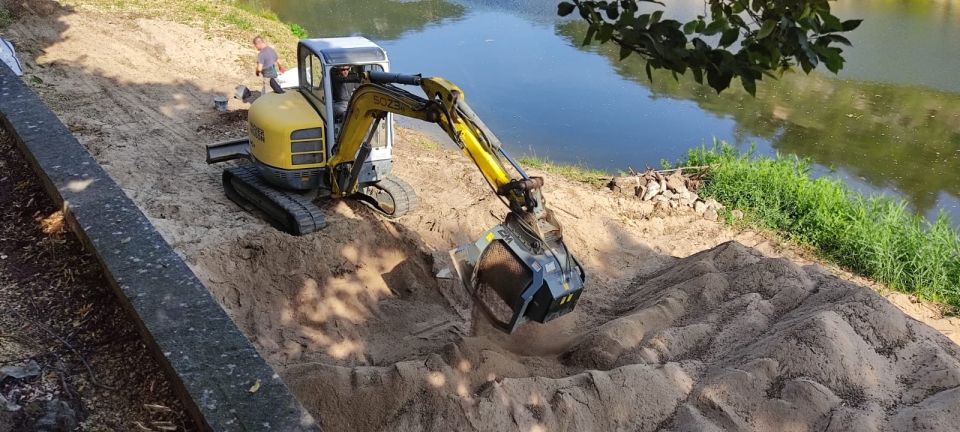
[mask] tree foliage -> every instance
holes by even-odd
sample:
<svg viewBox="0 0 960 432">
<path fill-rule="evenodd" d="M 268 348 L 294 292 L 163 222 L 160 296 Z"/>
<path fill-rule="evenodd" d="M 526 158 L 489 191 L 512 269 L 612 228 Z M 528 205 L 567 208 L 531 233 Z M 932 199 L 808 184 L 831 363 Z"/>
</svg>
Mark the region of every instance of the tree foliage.
<svg viewBox="0 0 960 432">
<path fill-rule="evenodd" d="M 734 78 L 738 78 L 746 91 L 755 95 L 756 84 L 764 75 L 774 76 L 799 65 L 806 74 L 822 63 L 828 70 L 837 73 L 843 66 L 842 48 L 837 45 L 850 45 L 849 40 L 840 34 L 856 29 L 862 20 L 841 21 L 830 12 L 829 0 L 704 0 L 706 14 L 685 23 L 663 17 L 663 9 L 648 13 L 641 11 L 640 3 L 665 5 L 657 0 L 584 1 L 572 0 L 559 3 L 558 14 L 564 16 L 577 12 L 589 25 L 583 44 L 614 42 L 619 45 L 621 60 L 635 53 L 645 58 L 647 77 L 652 80 L 652 69 L 671 70 L 675 76 L 689 71 L 698 83 L 706 83 L 718 93 L 728 88 Z"/>
</svg>

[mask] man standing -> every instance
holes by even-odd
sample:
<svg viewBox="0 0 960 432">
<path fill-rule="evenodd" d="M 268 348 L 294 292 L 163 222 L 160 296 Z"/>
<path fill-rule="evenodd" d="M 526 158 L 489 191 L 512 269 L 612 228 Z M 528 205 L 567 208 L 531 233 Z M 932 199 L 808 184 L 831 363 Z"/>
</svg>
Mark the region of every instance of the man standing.
<svg viewBox="0 0 960 432">
<path fill-rule="evenodd" d="M 258 50 L 256 72 L 257 76 L 262 76 L 263 82 L 261 94 L 265 93 L 268 85 L 274 92 L 279 93 L 283 92 L 276 79 L 280 73 L 286 71 L 280 62 L 279 57 L 275 50 L 267 44 L 262 36 L 256 36 L 253 40 L 254 47 Z"/>
</svg>

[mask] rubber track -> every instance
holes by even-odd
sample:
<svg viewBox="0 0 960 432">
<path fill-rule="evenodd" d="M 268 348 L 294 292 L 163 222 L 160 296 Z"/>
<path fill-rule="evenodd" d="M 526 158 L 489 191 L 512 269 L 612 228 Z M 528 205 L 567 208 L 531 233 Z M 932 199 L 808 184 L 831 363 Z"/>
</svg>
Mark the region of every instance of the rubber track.
<svg viewBox="0 0 960 432">
<path fill-rule="evenodd" d="M 374 197 L 369 196 L 365 201 L 371 204 L 377 209 L 385 214 L 388 218 L 398 218 L 413 210 L 417 207 L 418 202 L 416 194 L 413 188 L 406 182 L 394 176 L 387 176 L 377 183 L 369 186 L 386 191 L 394 199 L 395 210 L 391 213 L 386 212 L 379 206 Z"/>
<path fill-rule="evenodd" d="M 311 200 L 296 193 L 284 191 L 271 186 L 261 179 L 255 167 L 251 165 L 242 165 L 225 169 L 223 173 L 223 183 L 227 197 L 245 209 L 251 207 L 258 209 L 268 217 L 270 223 L 278 229 L 297 236 L 308 234 L 319 230 L 326 226 L 325 218 L 322 212 Z M 234 186 L 234 182 L 240 182 L 248 190 L 239 190 Z"/>
</svg>

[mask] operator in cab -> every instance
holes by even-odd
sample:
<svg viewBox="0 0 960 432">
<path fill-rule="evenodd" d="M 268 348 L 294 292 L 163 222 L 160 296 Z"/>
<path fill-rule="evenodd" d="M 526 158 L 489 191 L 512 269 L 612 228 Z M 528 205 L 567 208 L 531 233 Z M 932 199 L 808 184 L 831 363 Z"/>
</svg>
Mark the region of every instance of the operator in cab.
<svg viewBox="0 0 960 432">
<path fill-rule="evenodd" d="M 356 73 L 351 71 L 350 66 L 343 65 L 335 68 L 332 77 L 331 88 L 333 95 L 333 107 L 335 122 L 343 122 L 348 107 L 350 99 L 353 93 L 360 86 L 360 76 Z"/>
</svg>

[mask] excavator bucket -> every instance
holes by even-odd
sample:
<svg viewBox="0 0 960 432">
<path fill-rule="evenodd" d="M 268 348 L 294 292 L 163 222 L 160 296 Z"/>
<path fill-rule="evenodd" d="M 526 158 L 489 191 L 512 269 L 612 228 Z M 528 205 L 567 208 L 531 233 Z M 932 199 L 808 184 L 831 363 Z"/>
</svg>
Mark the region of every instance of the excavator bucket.
<svg viewBox="0 0 960 432">
<path fill-rule="evenodd" d="M 519 326 L 528 321 L 545 323 L 572 311 L 582 292 L 585 280 L 585 275 L 579 263 L 570 256 L 561 238 L 543 242 L 535 240 L 512 223 L 510 214 L 504 223 L 486 231 L 480 239 L 473 243 L 466 244 L 450 251 L 455 269 L 464 286 L 495 327 L 512 334 Z"/>
</svg>

